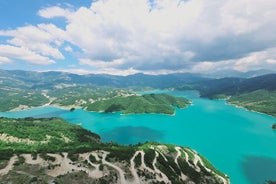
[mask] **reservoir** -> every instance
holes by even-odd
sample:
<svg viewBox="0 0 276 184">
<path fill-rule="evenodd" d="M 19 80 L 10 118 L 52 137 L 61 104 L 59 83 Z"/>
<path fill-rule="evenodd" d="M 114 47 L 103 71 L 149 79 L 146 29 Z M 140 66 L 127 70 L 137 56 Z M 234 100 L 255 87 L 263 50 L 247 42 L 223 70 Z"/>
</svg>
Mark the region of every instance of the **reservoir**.
<svg viewBox="0 0 276 184">
<path fill-rule="evenodd" d="M 89 112 L 79 109 L 72 112 L 52 107 L 47 107 L 34 108 L 29 110 L 14 112 L 0 112 L 0 116 L 17 118 L 22 117 L 61 117 L 74 124 L 79 124 L 83 127 L 99 134 L 104 142 L 114 141 L 123 144 L 134 144 L 147 141 L 156 141 L 164 143 L 176 144 L 189 147 L 194 149 L 211 161 L 216 168 L 230 176 L 231 183 L 236 184 L 264 184 L 266 180 L 276 180 L 276 132 L 271 127 L 273 123 L 276 123 L 276 118 L 266 115 L 250 111 L 227 104 L 224 100 L 212 100 L 200 98 L 196 91 L 156 91 L 156 93 L 163 92 L 176 96 L 183 96 L 191 100 L 193 104 L 184 109 L 177 109 L 174 116 L 158 114 L 137 114 L 123 115 L 120 113 L 103 113 Z"/>
</svg>

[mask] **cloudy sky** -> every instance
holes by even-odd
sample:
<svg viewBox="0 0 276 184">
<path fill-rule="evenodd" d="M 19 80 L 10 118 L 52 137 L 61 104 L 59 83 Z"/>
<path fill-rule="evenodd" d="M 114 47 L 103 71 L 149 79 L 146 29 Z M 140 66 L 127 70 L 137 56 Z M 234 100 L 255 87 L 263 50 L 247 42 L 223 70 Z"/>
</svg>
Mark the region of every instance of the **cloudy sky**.
<svg viewBox="0 0 276 184">
<path fill-rule="evenodd" d="M 0 69 L 18 69 L 44 71 L 49 70 L 58 70 L 81 73 L 104 73 L 125 75 L 140 72 L 152 74 L 180 72 L 204 72 L 230 70 L 234 70 L 246 72 L 250 70 L 267 69 L 276 71 L 276 0 L 215 0 L 209 1 L 203 0 L 70 0 L 0 0 Z"/>
</svg>

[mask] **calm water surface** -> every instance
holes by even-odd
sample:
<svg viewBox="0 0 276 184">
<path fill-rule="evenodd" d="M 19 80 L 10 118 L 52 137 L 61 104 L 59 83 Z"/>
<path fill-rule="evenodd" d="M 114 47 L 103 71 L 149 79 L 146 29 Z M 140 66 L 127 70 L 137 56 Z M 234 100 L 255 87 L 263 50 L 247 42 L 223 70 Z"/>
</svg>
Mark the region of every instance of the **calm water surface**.
<svg viewBox="0 0 276 184">
<path fill-rule="evenodd" d="M 113 113 L 109 114 L 83 111 L 81 109 L 71 112 L 51 107 L 36 108 L 24 111 L 0 113 L 0 116 L 13 117 L 26 117 L 30 116 L 37 117 L 49 117 L 54 116 L 61 117 L 72 123 L 80 123 L 83 127 L 99 134 L 104 142 L 112 141 L 124 144 L 134 144 L 139 142 L 154 141 L 177 144 L 191 147 L 206 157 L 220 170 L 228 174 L 233 184 L 263 184 L 266 180 L 271 179 L 276 180 L 276 131 L 271 130 L 271 125 L 276 122 L 276 118 L 262 114 L 249 111 L 226 104 L 224 100 L 211 100 L 199 98 L 197 93 L 192 91 L 179 92 L 175 91 L 164 91 L 176 96 L 183 96 L 192 100 L 194 104 L 184 109 L 176 109 L 176 115 L 172 116 L 156 114 L 142 114 L 122 115 L 119 113 Z"/>
</svg>

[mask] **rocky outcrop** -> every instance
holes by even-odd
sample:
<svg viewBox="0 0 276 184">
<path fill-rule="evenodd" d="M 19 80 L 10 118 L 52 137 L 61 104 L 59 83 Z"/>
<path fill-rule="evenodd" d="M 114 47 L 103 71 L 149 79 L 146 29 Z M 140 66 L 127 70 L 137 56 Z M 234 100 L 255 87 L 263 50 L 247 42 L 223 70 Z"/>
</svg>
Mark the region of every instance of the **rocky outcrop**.
<svg viewBox="0 0 276 184">
<path fill-rule="evenodd" d="M 87 182 L 94 183 L 110 183 L 127 184 L 131 183 L 135 184 L 142 183 L 165 183 L 169 184 L 178 183 L 201 183 L 226 184 L 230 183 L 229 178 L 224 174 L 215 169 L 201 156 L 192 149 L 171 145 L 167 145 L 152 143 L 147 143 L 136 147 L 134 152 L 131 151 L 129 157 L 124 160 L 116 158 L 116 154 L 109 150 L 98 150 L 85 153 L 77 153 L 69 155 L 67 153 L 53 154 L 47 154 L 47 157 L 53 158 L 47 160 L 38 155 L 34 158 L 29 154 L 23 154 L 19 155 L 24 161 L 12 167 L 10 163 L 14 163 L 18 156 L 13 156 L 7 166 L 0 170 L 1 182 L 5 183 L 21 181 L 19 178 L 21 177 L 30 182 L 35 180 L 40 182 L 65 183 L 73 174 L 75 183 L 83 183 Z M 41 168 L 39 173 L 32 171 L 31 167 L 36 168 Z M 17 177 L 13 176 L 17 172 Z"/>
</svg>

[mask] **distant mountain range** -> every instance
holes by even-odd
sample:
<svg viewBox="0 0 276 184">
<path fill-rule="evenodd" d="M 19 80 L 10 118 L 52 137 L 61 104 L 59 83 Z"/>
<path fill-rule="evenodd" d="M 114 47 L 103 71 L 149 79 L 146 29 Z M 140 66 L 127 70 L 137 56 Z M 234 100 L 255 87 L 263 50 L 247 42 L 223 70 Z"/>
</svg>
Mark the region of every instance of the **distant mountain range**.
<svg viewBox="0 0 276 184">
<path fill-rule="evenodd" d="M 200 91 L 201 96 L 206 97 L 212 98 L 217 95 L 222 94 L 229 95 L 233 95 L 250 92 L 262 89 L 265 90 L 270 90 L 268 91 L 276 90 L 276 74 L 266 74 L 268 75 L 257 76 L 259 77 L 245 78 L 229 78 L 213 79 L 205 81 L 202 81 L 190 84 L 184 85 L 185 86 L 179 89 L 194 89 Z"/>
<path fill-rule="evenodd" d="M 64 84 L 68 84 L 100 86 L 119 87 L 119 88 L 141 86 L 145 87 L 160 88 L 166 88 L 173 87 L 181 85 L 185 83 L 189 83 L 203 81 L 208 79 L 198 74 L 184 73 L 179 74 L 157 75 L 147 75 L 139 73 L 134 75 L 122 76 L 100 74 L 96 74 L 80 75 L 70 73 L 58 72 L 52 72 L 54 71 L 46 72 L 23 71 L 19 70 L 0 70 L 0 85 L 3 86 L 7 85 L 8 86 L 41 89 L 50 89 L 57 85 Z"/>
<path fill-rule="evenodd" d="M 240 81 L 244 81 L 246 79 L 235 78 L 214 80 L 214 75 L 199 74 L 189 73 L 180 73 L 161 75 L 148 75 L 140 73 L 132 75 L 124 76 L 111 75 L 101 74 L 93 74 L 81 75 L 69 73 L 52 71 L 46 72 L 23 71 L 21 70 L 0 70 L 0 87 L 8 86 L 10 87 L 32 89 L 51 89 L 58 85 L 62 84 L 67 85 L 80 85 L 101 86 L 105 86 L 122 88 L 129 87 L 139 87 L 164 88 L 173 88 L 185 85 L 186 84 L 207 84 L 206 81 L 208 81 L 208 85 L 217 85 L 211 83 L 218 83 L 218 84 L 226 82 L 226 84 Z M 269 71 L 257 71 L 245 73 L 246 77 L 258 75 L 258 74 L 267 72 Z"/>
<path fill-rule="evenodd" d="M 250 78 L 259 76 L 273 73 L 276 73 L 270 70 L 260 69 L 261 70 L 256 70 L 252 71 L 242 72 L 234 70 L 225 70 L 215 71 L 213 72 L 211 71 L 207 73 L 203 74 L 203 76 L 210 78 L 220 78 L 233 77 L 246 78 Z"/>
<path fill-rule="evenodd" d="M 196 90 L 200 92 L 201 97 L 205 97 L 213 99 L 227 99 L 228 103 L 234 104 L 252 110 L 276 116 L 276 74 L 269 74 L 248 78 L 234 77 L 218 78 L 208 78 L 201 74 L 186 73 L 182 73 L 162 75 L 146 75 L 141 73 L 127 76 L 103 75 L 90 74 L 88 75 L 80 75 L 69 73 L 49 71 L 51 72 L 41 72 L 14 70 L 0 70 L 0 99 L 3 103 L 0 105 L 0 109 L 4 110 L 8 110 L 19 107 L 20 105 L 33 106 L 38 106 L 49 103 L 49 96 L 59 99 L 56 95 L 62 95 L 61 100 L 64 96 L 73 95 L 74 97 L 67 98 L 71 100 L 70 105 L 76 105 L 76 99 L 79 104 L 79 98 L 90 100 L 90 98 L 94 99 L 95 95 L 97 96 L 98 92 L 93 90 L 99 89 L 95 87 L 121 88 L 126 88 L 136 90 L 166 89 L 187 90 Z M 250 72 L 256 76 L 258 72 Z M 48 97 L 46 92 L 49 92 Z M 9 104 L 8 106 L 4 104 Z"/>
</svg>

